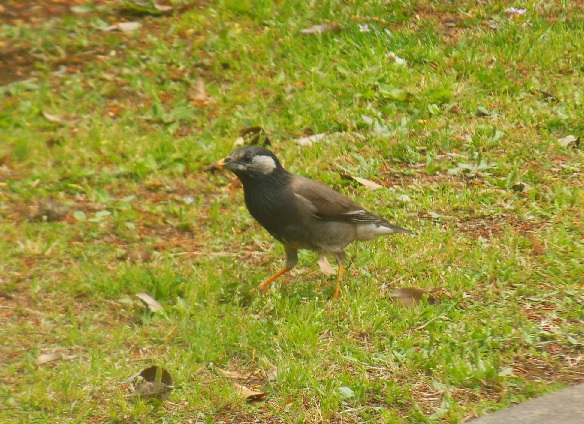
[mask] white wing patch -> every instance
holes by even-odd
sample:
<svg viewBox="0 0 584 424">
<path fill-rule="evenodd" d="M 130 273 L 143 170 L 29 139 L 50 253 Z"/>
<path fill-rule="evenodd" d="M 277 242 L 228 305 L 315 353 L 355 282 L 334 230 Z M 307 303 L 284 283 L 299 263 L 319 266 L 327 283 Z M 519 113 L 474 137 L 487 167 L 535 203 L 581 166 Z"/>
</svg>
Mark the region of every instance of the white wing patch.
<svg viewBox="0 0 584 424">
<path fill-rule="evenodd" d="M 251 164 L 253 168 L 264 174 L 269 174 L 277 168 L 276 164 L 273 158 L 269 156 L 263 155 L 258 155 L 253 157 Z"/>
<path fill-rule="evenodd" d="M 357 232 L 357 240 L 370 240 L 379 236 L 393 234 L 399 232 L 389 227 L 388 227 L 374 223 L 368 224 L 361 224 L 356 226 Z"/>
</svg>

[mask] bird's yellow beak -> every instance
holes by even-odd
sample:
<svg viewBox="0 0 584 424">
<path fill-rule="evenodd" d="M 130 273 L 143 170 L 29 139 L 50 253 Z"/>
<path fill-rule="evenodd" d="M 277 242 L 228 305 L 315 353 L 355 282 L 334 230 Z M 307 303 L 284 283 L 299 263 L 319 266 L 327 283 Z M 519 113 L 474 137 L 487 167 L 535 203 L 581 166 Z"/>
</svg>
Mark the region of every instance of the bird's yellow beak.
<svg viewBox="0 0 584 424">
<path fill-rule="evenodd" d="M 215 163 L 214 166 L 218 169 L 223 170 L 225 167 L 226 162 L 227 164 L 227 158 L 223 158 Z"/>
<path fill-rule="evenodd" d="M 228 162 L 228 158 L 226 157 L 212 164 L 205 167 L 205 171 L 214 172 L 212 171 L 220 170 L 224 170 L 226 165 Z"/>
</svg>

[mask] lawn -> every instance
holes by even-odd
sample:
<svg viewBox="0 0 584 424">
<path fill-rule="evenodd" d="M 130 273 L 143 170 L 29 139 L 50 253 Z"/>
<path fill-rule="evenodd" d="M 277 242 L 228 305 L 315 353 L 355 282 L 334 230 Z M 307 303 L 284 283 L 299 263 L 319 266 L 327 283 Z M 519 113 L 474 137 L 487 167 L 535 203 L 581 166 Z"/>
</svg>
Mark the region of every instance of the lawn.
<svg viewBox="0 0 584 424">
<path fill-rule="evenodd" d="M 309 422 L 458 423 L 584 380 L 584 193 L 583 189 L 584 85 L 584 6 L 581 1 L 546 2 L 357 1 L 178 0 L 8 1 L 0 7 L 0 421 L 9 423 L 250 422 Z M 333 301 L 334 278 L 321 273 L 313 252 L 302 252 L 299 265 L 263 295 L 253 289 L 284 264 L 284 250 L 246 212 L 240 185 L 232 174 L 207 172 L 205 168 L 241 144 L 255 141 L 239 135 L 252 127 L 263 128 L 276 155 L 289 170 L 324 182 L 392 222 L 416 232 L 350 245 L 342 297 Z M 134 397 L 128 378 L 153 364 L 168 370 L 175 383 L 165 402 Z M 394 301 L 393 292 L 411 286 L 427 293 L 411 306 Z M 155 312 L 137 296 L 145 292 L 162 307 Z M 376 190 L 351 178 L 358 177 L 382 185 Z"/>
</svg>

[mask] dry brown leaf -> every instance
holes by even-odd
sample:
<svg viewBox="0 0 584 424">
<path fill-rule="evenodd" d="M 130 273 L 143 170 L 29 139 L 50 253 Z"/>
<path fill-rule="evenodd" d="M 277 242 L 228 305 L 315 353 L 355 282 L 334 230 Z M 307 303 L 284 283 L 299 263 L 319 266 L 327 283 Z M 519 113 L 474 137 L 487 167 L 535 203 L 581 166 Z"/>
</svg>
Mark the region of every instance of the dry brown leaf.
<svg viewBox="0 0 584 424">
<path fill-rule="evenodd" d="M 63 203 L 56 199 L 44 199 L 39 201 L 37 206 L 37 210 L 32 214 L 31 219 L 33 221 L 41 221 L 45 222 L 61 221 L 66 217 L 68 213 L 68 209 Z"/>
<path fill-rule="evenodd" d="M 270 366 L 266 371 L 265 369 L 265 373 L 267 380 L 271 382 L 276 381 L 278 375 L 278 371 L 276 367 L 274 366 Z"/>
<path fill-rule="evenodd" d="M 41 354 L 36 360 L 37 365 L 42 365 L 46 363 L 55 361 L 60 360 L 64 357 L 63 356 L 62 354 L 58 352 L 53 352 L 51 353 Z"/>
<path fill-rule="evenodd" d="M 321 34 L 329 32 L 336 32 L 340 31 L 340 29 L 337 25 L 329 23 L 325 23 L 323 24 L 318 24 L 308 28 L 301 30 L 301 34 L 310 35 Z"/>
<path fill-rule="evenodd" d="M 135 295 L 144 302 L 152 312 L 157 312 L 163 309 L 162 305 L 149 295 L 147 293 L 141 292 Z"/>
<path fill-rule="evenodd" d="M 202 78 L 198 78 L 193 85 L 189 90 L 187 94 L 188 98 L 194 106 L 200 106 L 198 107 L 209 105 L 210 101 L 209 97 L 206 92 L 205 83 Z"/>
<path fill-rule="evenodd" d="M 341 173 L 341 177 L 347 179 L 351 179 L 355 181 L 369 189 L 374 190 L 381 188 L 383 188 L 383 186 L 379 184 L 369 180 L 359 177 L 344 173 Z"/>
<path fill-rule="evenodd" d="M 334 269 L 328 260 L 324 255 L 320 255 L 318 258 L 318 264 L 320 268 L 322 273 L 328 276 L 334 275 L 336 273 Z"/>
<path fill-rule="evenodd" d="M 121 256 L 120 257 L 119 259 L 126 260 L 133 262 L 140 262 L 138 261 L 148 262 L 152 260 L 152 255 L 149 251 L 137 249 L 132 249 L 134 250 L 130 250 Z"/>
<path fill-rule="evenodd" d="M 572 135 L 568 135 L 566 136 L 558 139 L 558 143 L 563 147 L 578 147 L 580 144 L 580 137 L 576 137 Z"/>
<path fill-rule="evenodd" d="M 561 100 L 549 92 L 548 92 L 541 90 L 536 90 L 534 91 L 538 93 L 544 98 L 542 99 L 554 102 L 558 102 Z"/>
<path fill-rule="evenodd" d="M 156 399 L 162 402 L 166 400 L 173 389 L 164 384 L 159 382 L 154 382 L 142 381 L 144 382 L 137 383 L 134 388 L 133 396 L 138 397 L 144 400 Z"/>
<path fill-rule="evenodd" d="M 374 190 L 381 188 L 383 188 L 383 186 L 370 180 L 359 177 L 353 176 L 351 176 L 351 178 L 364 186 L 369 189 Z"/>
<path fill-rule="evenodd" d="M 43 112 L 42 113 L 44 118 L 51 122 L 57 123 L 60 124 L 65 124 L 66 122 L 63 118 L 57 115 L 51 114 L 43 110 Z"/>
<path fill-rule="evenodd" d="M 145 369 L 126 380 L 122 384 L 132 384 L 132 391 L 131 396 L 140 398 L 144 400 L 150 400 L 155 399 L 161 402 L 167 399 L 170 393 L 173 389 L 173 379 L 169 372 L 158 366 L 152 366 Z"/>
<path fill-rule="evenodd" d="M 239 134 L 240 136 L 236 141 L 237 143 L 240 137 L 243 141 L 243 144 L 252 145 L 259 145 L 265 147 L 270 146 L 271 142 L 267 135 L 266 131 L 261 127 L 246 127 L 241 129 Z"/>
<path fill-rule="evenodd" d="M 36 360 L 37 365 L 43 365 L 43 364 L 59 360 L 70 360 L 76 358 L 77 355 L 68 355 L 63 353 L 57 352 L 51 352 L 53 353 L 41 354 Z"/>
<path fill-rule="evenodd" d="M 511 186 L 512 190 L 516 192 L 526 192 L 531 190 L 533 188 L 530 185 L 521 181 L 517 182 Z"/>
<path fill-rule="evenodd" d="M 407 307 L 413 307 L 419 303 L 423 299 L 426 294 L 424 290 L 418 288 L 412 287 L 405 287 L 397 290 L 390 294 L 390 298 L 396 303 L 400 304 Z M 430 294 L 428 296 L 428 303 L 433 303 L 436 301 L 435 297 Z"/>
<path fill-rule="evenodd" d="M 312 146 L 315 143 L 320 141 L 326 138 L 328 134 L 324 133 L 319 133 L 321 134 L 315 134 L 310 136 L 298 138 L 293 141 L 301 146 L 306 147 Z"/>
<path fill-rule="evenodd" d="M 132 33 L 142 27 L 142 24 L 139 22 L 121 22 L 116 24 L 118 30 L 119 29 L 121 32 L 126 33 Z"/>
<path fill-rule="evenodd" d="M 253 390 L 245 386 L 236 383 L 232 383 L 236 392 L 241 396 L 247 400 L 251 400 L 256 401 L 263 399 L 267 395 L 267 391 L 261 391 Z"/>
<path fill-rule="evenodd" d="M 167 5 L 161 5 L 157 3 L 154 4 L 155 9 L 159 10 L 160 12 L 167 13 L 172 11 L 173 10 L 173 6 Z"/>
<path fill-rule="evenodd" d="M 248 373 L 242 373 L 238 371 L 230 371 L 217 368 L 218 371 L 224 376 L 231 379 L 245 379 L 249 377 L 251 375 Z"/>
</svg>

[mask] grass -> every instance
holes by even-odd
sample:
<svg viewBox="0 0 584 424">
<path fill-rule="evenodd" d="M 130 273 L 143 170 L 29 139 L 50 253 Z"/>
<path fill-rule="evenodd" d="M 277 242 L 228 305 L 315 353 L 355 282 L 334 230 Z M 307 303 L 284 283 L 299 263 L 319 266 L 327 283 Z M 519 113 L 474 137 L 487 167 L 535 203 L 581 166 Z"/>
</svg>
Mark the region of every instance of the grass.
<svg viewBox="0 0 584 424">
<path fill-rule="evenodd" d="M 0 372 L 0 419 L 4 422 L 460 422 L 583 380 L 582 239 L 583 231 L 582 148 L 578 141 L 563 145 L 558 139 L 584 136 L 582 98 L 583 8 L 575 2 L 526 2 L 527 14 L 513 18 L 506 14 L 507 2 L 329 2 L 225 1 L 211 2 L 174 1 L 175 13 L 154 16 L 129 13 L 119 1 L 98 2 L 85 13 L 65 12 L 44 20 L 6 19 L 2 26 L 0 108 L 0 252 L 0 353 L 4 359 Z M 203 168 L 230 151 L 240 129 L 251 125 L 264 127 L 272 140 L 272 148 L 290 170 L 323 181 L 391 220 L 417 232 L 417 237 L 399 236 L 351 246 L 342 300 L 333 303 L 331 281 L 319 273 L 314 253 L 302 252 L 300 266 L 264 296 L 250 290 L 283 263 L 283 249 L 249 217 L 232 176 L 205 174 Z M 178 387 L 160 407 L 127 398 L 121 381 L 154 363 L 171 372 Z M 391 291 L 410 286 L 437 293 L 440 302 L 408 308 L 390 302 Z M 268 392 L 262 401 L 246 402 L 219 369 L 242 372 L 236 383 Z M 102 32 L 104 26 L 130 20 L 142 22 L 135 34 Z M 294 138 L 321 132 L 340 134 L 307 148 L 295 144 Z M 340 172 L 368 178 L 386 186 L 374 192 L 340 177 Z M 300 35 L 300 30 L 322 22 L 335 23 L 341 30 L 314 36 Z M 204 104 L 191 101 L 189 91 L 201 77 L 212 100 Z M 150 313 L 134 295 L 145 291 L 163 305 L 162 312 Z M 40 353 L 62 352 L 71 358 L 37 365 Z M 129 250 L 153 254 L 149 261 L 120 260 Z M 67 212 L 52 220 L 43 219 L 57 204 Z M 407 66 L 399 66 L 388 52 L 405 59 Z"/>
</svg>

